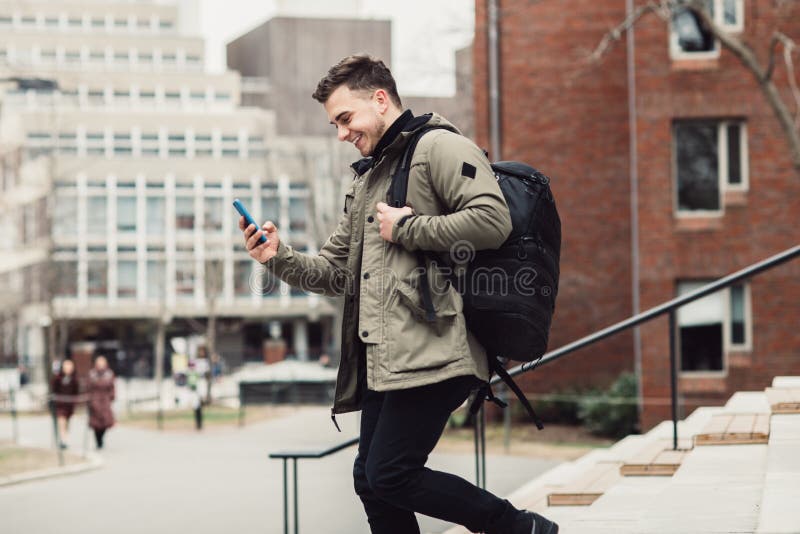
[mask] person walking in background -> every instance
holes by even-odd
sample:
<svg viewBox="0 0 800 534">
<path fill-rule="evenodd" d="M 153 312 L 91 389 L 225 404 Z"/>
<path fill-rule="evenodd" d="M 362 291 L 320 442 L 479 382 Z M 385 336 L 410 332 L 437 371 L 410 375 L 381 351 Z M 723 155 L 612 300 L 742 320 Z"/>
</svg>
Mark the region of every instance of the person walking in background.
<svg viewBox="0 0 800 534">
<path fill-rule="evenodd" d="M 67 449 L 67 436 L 70 419 L 74 412 L 75 405 L 78 399 L 79 387 L 78 381 L 76 376 L 74 364 L 72 360 L 67 359 L 62 362 L 59 372 L 52 379 L 51 384 L 52 404 L 54 413 L 57 420 L 57 427 L 59 434 L 59 439 L 58 446 L 63 449 Z"/>
<path fill-rule="evenodd" d="M 115 374 L 108 366 L 107 359 L 101 355 L 95 359 L 94 366 L 89 372 L 88 392 L 89 396 L 89 425 L 94 431 L 97 449 L 103 449 L 105 432 L 114 425 L 115 421 L 112 408 L 112 403 L 115 398 Z"/>
<path fill-rule="evenodd" d="M 420 534 L 415 512 L 467 526 L 470 531 L 491 534 L 556 534 L 559 526 L 538 514 L 521 509 L 457 476 L 424 467 L 452 412 L 489 380 L 488 361 L 484 350 L 466 329 L 461 297 L 452 285 L 443 284 L 444 274 L 432 268 L 427 272 L 437 281 L 428 314 L 416 289 L 429 284 L 420 274 L 420 251 L 451 252 L 459 245 L 468 244 L 473 250 L 496 249 L 506 240 L 512 228 L 510 212 L 485 154 L 439 114 L 414 115 L 403 107 L 392 75 L 383 62 L 366 55 L 344 57 L 320 82 L 312 97 L 322 104 L 340 141 L 352 143 L 363 158 L 352 165 L 355 174 L 338 227 L 316 255 L 304 254 L 286 243 L 271 220 L 258 229 L 239 218 L 249 254 L 288 284 L 328 295 L 345 295 L 342 332 L 342 348 L 332 415 L 361 410 L 361 429 L 354 469 L 354 487 L 363 504 L 372 534 Z M 409 164 L 406 206 L 387 205 L 393 175 L 413 137 L 430 128 L 436 129 L 421 136 Z"/>
</svg>

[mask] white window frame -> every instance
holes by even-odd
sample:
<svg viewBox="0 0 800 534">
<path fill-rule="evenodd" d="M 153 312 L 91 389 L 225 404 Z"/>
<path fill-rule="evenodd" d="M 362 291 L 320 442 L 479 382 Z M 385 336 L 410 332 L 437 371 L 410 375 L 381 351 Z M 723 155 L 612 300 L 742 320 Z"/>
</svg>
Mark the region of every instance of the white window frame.
<svg viewBox="0 0 800 534">
<path fill-rule="evenodd" d="M 687 52 L 682 50 L 678 43 L 677 34 L 672 27 L 672 21 L 670 20 L 668 33 L 670 57 L 674 60 L 693 59 L 699 60 L 708 59 L 715 59 L 719 57 L 721 52 L 721 46 L 718 39 L 715 39 L 714 50 L 703 52 Z M 712 0 L 714 8 L 714 23 L 726 32 L 739 33 L 744 30 L 744 0 L 735 0 L 736 6 L 737 24 L 725 24 L 724 19 L 724 0 Z"/>
<path fill-rule="evenodd" d="M 747 191 L 749 187 L 749 158 L 746 120 L 728 120 L 700 119 L 694 120 L 690 119 L 672 122 L 672 154 L 673 170 L 672 174 L 674 198 L 673 207 L 675 216 L 680 218 L 687 217 L 718 217 L 724 214 L 724 191 Z M 716 123 L 717 129 L 717 145 L 719 209 L 715 210 L 681 210 L 679 206 L 677 144 L 676 126 L 680 123 L 690 123 L 697 122 Z M 738 125 L 740 129 L 740 162 L 741 184 L 730 184 L 728 149 L 728 129 L 729 125 Z"/>
</svg>

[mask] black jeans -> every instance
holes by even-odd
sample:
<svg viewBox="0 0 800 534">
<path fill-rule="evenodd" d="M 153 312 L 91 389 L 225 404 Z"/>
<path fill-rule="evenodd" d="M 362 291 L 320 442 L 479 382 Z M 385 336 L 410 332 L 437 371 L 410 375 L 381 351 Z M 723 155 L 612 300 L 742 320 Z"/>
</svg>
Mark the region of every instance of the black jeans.
<svg viewBox="0 0 800 534">
<path fill-rule="evenodd" d="M 461 376 L 430 385 L 402 390 L 384 392 L 364 391 L 359 448 L 354 467 L 355 490 L 364 504 L 372 534 L 420 534 L 414 512 L 462 525 L 474 532 L 514 534 L 514 523 L 521 513 L 509 503 L 459 477 L 424 467 L 430 453 L 440 438 L 451 412 L 463 403 L 478 382 L 475 377 Z"/>
</svg>

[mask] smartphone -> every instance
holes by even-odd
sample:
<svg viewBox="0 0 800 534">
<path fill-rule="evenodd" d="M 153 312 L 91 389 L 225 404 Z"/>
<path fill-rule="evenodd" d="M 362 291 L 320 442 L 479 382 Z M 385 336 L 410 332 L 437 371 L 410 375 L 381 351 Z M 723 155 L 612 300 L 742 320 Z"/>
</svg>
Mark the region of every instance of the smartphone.
<svg viewBox="0 0 800 534">
<path fill-rule="evenodd" d="M 255 225 L 257 229 L 260 229 L 260 225 L 256 222 L 238 198 L 233 200 L 233 205 L 236 209 L 245 219 L 247 223 Z M 262 234 L 260 238 L 259 242 L 263 244 L 268 242 L 266 235 Z"/>
</svg>

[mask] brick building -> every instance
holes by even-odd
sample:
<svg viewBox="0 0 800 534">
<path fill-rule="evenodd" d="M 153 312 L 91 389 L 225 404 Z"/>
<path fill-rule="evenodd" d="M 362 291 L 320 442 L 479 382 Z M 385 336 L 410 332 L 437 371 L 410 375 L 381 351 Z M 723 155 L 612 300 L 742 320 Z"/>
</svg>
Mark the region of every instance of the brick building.
<svg viewBox="0 0 800 534">
<path fill-rule="evenodd" d="M 501 158 L 528 161 L 552 177 L 563 225 L 562 272 L 559 301 L 551 339 L 552 349 L 632 315 L 636 298 L 641 311 L 800 243 L 800 172 L 792 166 L 788 140 L 753 75 L 727 50 L 684 16 L 667 23 L 651 13 L 638 20 L 631 41 L 624 35 L 597 62 L 587 60 L 607 32 L 626 18 L 625 0 L 499 1 L 500 116 Z M 680 405 L 684 416 L 700 404 L 722 403 L 735 390 L 764 388 L 774 375 L 800 372 L 800 262 L 794 261 L 682 309 L 678 316 Z M 528 392 L 607 382 L 623 370 L 635 368 L 637 342 L 630 332 L 588 347 L 522 380 Z M 711 0 L 716 23 L 751 45 L 764 62 L 771 35 L 777 29 L 800 41 L 800 5 L 769 0 Z M 669 416 L 669 328 L 666 316 L 641 327 L 642 424 L 647 427 Z M 478 140 L 489 147 L 489 110 L 487 32 L 487 2 L 477 1 L 474 52 L 474 87 Z M 780 60 L 773 77 L 786 102 L 791 103 L 786 71 Z M 677 32 L 680 24 L 689 24 L 688 34 Z"/>
</svg>

